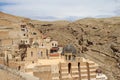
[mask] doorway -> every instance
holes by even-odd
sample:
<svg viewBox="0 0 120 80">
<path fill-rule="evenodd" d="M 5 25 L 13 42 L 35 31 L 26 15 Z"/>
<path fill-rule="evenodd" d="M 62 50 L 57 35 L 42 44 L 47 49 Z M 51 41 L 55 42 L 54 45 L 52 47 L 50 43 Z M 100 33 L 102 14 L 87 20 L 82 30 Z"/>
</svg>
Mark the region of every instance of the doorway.
<svg viewBox="0 0 120 80">
<path fill-rule="evenodd" d="M 71 73 L 71 63 L 69 63 L 68 66 L 68 73 Z"/>
</svg>

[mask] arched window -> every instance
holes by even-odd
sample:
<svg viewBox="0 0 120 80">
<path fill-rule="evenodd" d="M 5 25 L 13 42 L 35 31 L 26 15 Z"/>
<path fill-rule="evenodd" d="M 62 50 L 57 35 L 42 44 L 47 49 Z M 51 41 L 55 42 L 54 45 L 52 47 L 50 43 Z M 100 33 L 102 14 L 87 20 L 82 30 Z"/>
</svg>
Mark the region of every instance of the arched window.
<svg viewBox="0 0 120 80">
<path fill-rule="evenodd" d="M 33 56 L 33 52 L 31 50 L 31 58 Z"/>
<path fill-rule="evenodd" d="M 71 63 L 69 63 L 68 66 L 68 73 L 71 73 Z"/>
<path fill-rule="evenodd" d="M 81 80 L 81 76 L 80 67 L 80 62 L 78 62 L 78 67 L 79 77 Z"/>
<path fill-rule="evenodd" d="M 46 51 L 46 55 L 48 58 L 48 48 Z"/>
<path fill-rule="evenodd" d="M 22 69 L 21 68 L 21 66 L 18 66 L 18 70 Z"/>
<path fill-rule="evenodd" d="M 52 43 L 52 46 L 54 46 L 54 43 Z"/>
<path fill-rule="evenodd" d="M 70 61 L 71 59 L 71 55 L 70 54 L 68 58 L 69 58 Z"/>
<path fill-rule="evenodd" d="M 78 64 L 78 69 L 80 72 L 80 61 Z"/>
<path fill-rule="evenodd" d="M 41 57 L 43 57 L 43 52 L 41 50 Z"/>
</svg>

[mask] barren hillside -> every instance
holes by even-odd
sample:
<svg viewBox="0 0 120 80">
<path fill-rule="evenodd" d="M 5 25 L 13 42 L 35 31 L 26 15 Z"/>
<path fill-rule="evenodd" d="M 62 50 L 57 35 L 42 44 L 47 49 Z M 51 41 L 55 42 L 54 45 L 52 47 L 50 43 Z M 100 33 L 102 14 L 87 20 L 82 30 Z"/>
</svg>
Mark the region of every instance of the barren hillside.
<svg viewBox="0 0 120 80">
<path fill-rule="evenodd" d="M 114 18 L 96 19 L 88 18 L 79 20 L 74 22 L 69 22 L 65 23 L 60 21 L 61 24 L 57 24 L 56 22 L 46 23 L 43 24 L 39 23 L 36 25 L 35 25 L 42 33 L 47 34 L 47 35 L 52 37 L 53 39 L 58 40 L 61 45 L 65 45 L 69 43 L 75 45 L 78 51 L 78 56 L 83 56 L 94 61 L 100 65 L 100 66 L 103 70 L 103 72 L 107 74 L 109 78 L 109 80 L 119 80 L 120 78 L 120 69 L 117 68 L 120 67 L 116 65 L 119 63 L 120 63 L 120 27 L 120 18 L 118 17 L 112 17 Z M 47 24 L 51 24 L 52 25 L 47 25 Z"/>
<path fill-rule="evenodd" d="M 120 17 L 106 18 L 98 19 L 88 18 L 79 20 L 74 22 L 64 21 L 47 22 L 31 20 L 26 18 L 17 17 L 0 12 L 0 27 L 5 26 L 17 26 L 17 24 L 22 23 L 29 23 L 33 24 L 35 28 L 39 29 L 40 32 L 46 35 L 51 36 L 54 40 L 58 40 L 59 44 L 63 45 L 63 46 L 67 44 L 71 44 L 75 45 L 78 51 L 78 56 L 84 56 L 84 57 L 92 60 L 99 64 L 105 74 L 108 75 L 109 79 L 110 80 L 120 80 L 120 70 L 118 65 L 116 64 L 120 63 Z"/>
</svg>

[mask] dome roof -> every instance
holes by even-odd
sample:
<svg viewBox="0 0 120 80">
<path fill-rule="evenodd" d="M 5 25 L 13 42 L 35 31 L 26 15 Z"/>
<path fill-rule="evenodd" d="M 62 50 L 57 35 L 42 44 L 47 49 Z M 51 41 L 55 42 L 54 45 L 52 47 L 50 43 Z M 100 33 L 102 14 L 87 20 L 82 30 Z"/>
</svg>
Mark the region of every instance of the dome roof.
<svg viewBox="0 0 120 80">
<path fill-rule="evenodd" d="M 69 53 L 76 54 L 76 50 L 74 46 L 70 44 L 68 45 L 66 45 L 63 49 L 62 54 L 67 53 Z"/>
<path fill-rule="evenodd" d="M 39 46 L 38 42 L 34 42 L 33 45 L 35 46 Z"/>
</svg>

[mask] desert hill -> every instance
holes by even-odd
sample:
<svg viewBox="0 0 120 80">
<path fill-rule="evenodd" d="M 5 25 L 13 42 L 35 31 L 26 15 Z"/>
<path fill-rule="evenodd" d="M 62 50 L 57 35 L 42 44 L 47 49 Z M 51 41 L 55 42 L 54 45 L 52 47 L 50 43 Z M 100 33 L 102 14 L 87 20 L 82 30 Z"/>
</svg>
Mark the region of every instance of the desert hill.
<svg viewBox="0 0 120 80">
<path fill-rule="evenodd" d="M 61 45 L 71 44 L 75 45 L 78 51 L 78 56 L 83 56 L 96 62 L 100 65 L 103 70 L 103 72 L 107 74 L 109 76 L 109 80 L 119 80 L 120 78 L 120 71 L 118 68 L 117 63 L 119 63 L 120 61 L 120 25 L 120 17 L 112 17 L 114 18 L 109 18 L 97 19 L 89 18 L 83 19 L 73 22 L 68 22 L 67 24 L 63 23 L 66 25 L 61 25 L 57 24 L 56 26 L 55 22 L 50 23 L 52 25 L 48 25 L 37 23 L 39 24 L 34 26 L 39 29 L 43 34 L 47 34 L 47 35 L 52 37 L 53 39 L 58 40 Z M 50 24 L 49 23 L 45 23 L 48 24 Z"/>
<path fill-rule="evenodd" d="M 30 23 L 37 29 L 42 33 L 48 36 L 52 37 L 52 39 L 56 40 L 62 45 L 71 44 L 75 45 L 76 48 L 78 52 L 78 56 L 83 56 L 94 61 L 100 65 L 100 68 L 102 68 L 104 73 L 109 77 L 109 80 L 120 80 L 120 70 L 118 65 L 116 64 L 120 63 L 120 17 L 104 18 L 98 18 L 100 19 L 92 18 L 87 18 L 78 20 L 73 22 L 65 21 L 52 21 L 54 22 L 42 21 L 33 20 L 26 18 L 20 17 L 7 14 L 0 12 L 0 27 L 5 26 L 14 28 L 18 27 L 20 23 Z"/>
</svg>

